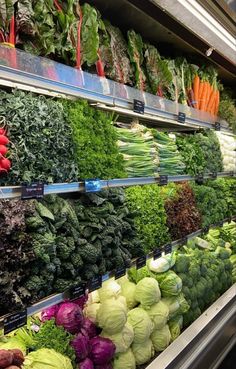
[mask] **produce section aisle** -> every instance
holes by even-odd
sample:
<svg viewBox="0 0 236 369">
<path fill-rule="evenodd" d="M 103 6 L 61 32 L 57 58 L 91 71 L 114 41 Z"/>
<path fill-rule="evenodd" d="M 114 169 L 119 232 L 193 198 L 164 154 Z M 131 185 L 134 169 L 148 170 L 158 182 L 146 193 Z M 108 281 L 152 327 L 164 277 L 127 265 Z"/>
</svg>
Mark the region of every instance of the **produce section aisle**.
<svg viewBox="0 0 236 369">
<path fill-rule="evenodd" d="M 225 5 L 201 1 L 173 1 L 151 0 L 144 2 L 138 0 L 36 1 L 0 1 L 0 293 L 0 369 L 161 369 L 217 369 L 236 343 L 236 96 L 233 87 L 236 80 L 236 71 L 232 56 L 235 52 L 233 14 Z"/>
</svg>

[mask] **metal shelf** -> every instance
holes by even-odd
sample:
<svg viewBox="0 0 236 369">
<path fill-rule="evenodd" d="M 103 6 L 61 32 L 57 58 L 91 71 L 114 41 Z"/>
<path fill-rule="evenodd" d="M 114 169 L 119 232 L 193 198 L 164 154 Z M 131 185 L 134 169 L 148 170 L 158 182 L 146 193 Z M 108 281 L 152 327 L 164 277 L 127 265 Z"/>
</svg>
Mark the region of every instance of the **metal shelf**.
<svg viewBox="0 0 236 369">
<path fill-rule="evenodd" d="M 236 283 L 227 291 L 214 303 L 195 321 L 164 351 L 145 368 L 149 369 L 216 369 L 220 364 L 224 357 L 225 351 L 227 352 L 236 344 L 236 316 L 235 312 L 236 300 Z"/>
<path fill-rule="evenodd" d="M 144 121 L 151 125 L 160 127 L 162 129 L 175 131 L 182 130 L 187 131 L 211 128 L 215 128 L 215 123 L 218 118 L 210 115 L 210 114 L 184 105 L 178 104 L 151 94 L 142 92 L 134 88 L 88 73 L 73 68 L 53 61 L 46 58 L 37 57 L 19 50 L 10 48 L 5 46 L 0 46 L 0 85 L 13 87 L 41 94 L 71 98 L 80 98 L 88 100 L 100 109 L 109 110 L 116 112 L 125 119 L 139 118 L 141 122 Z M 144 114 L 138 114 L 133 111 L 133 105 L 134 99 L 145 102 L 145 109 Z M 186 113 L 186 119 L 184 123 L 178 122 L 178 116 L 179 112 Z M 231 133 L 231 131 L 224 122 L 221 122 L 221 130 L 225 132 Z"/>
<path fill-rule="evenodd" d="M 137 185 L 160 184 L 161 177 L 142 177 L 121 179 L 101 180 L 101 189 L 104 189 L 120 187 L 125 187 Z M 85 186 L 83 181 L 78 182 L 68 183 L 57 183 L 48 185 L 44 185 L 44 195 L 53 194 L 63 194 L 79 192 L 85 192 Z M 0 199 L 12 199 L 21 198 L 22 188 L 21 186 L 2 186 L 0 189 Z M 178 175 L 174 176 L 167 176 L 167 183 L 174 182 L 193 181 L 198 179 L 198 177 L 194 177 L 187 175 Z M 220 172 L 216 174 L 218 178 L 232 177 L 236 177 L 236 172 Z M 214 178 L 212 174 L 203 175 L 203 179 L 209 179 Z"/>
<path fill-rule="evenodd" d="M 54 294 L 32 305 L 27 308 L 27 316 L 31 316 L 38 313 L 42 310 L 64 301 L 69 299 L 69 295 L 67 290 L 63 293 Z M 181 239 L 176 240 L 168 244 L 169 247 L 167 251 L 166 247 L 167 245 L 158 248 L 160 251 L 160 257 L 165 254 L 167 254 L 178 249 L 181 246 L 188 242 L 187 241 L 192 239 L 198 236 L 205 234 L 207 230 L 203 229 L 200 229 L 192 233 Z M 229 222 L 233 220 L 236 221 L 236 216 L 224 219 L 223 221 L 217 224 L 212 225 L 208 228 L 214 228 L 222 226 L 224 222 Z M 102 282 L 104 282 L 115 276 L 116 271 L 111 271 L 102 276 Z M 126 271 L 132 267 L 136 267 L 138 258 L 134 258 L 131 263 L 126 269 Z M 156 250 L 146 255 L 146 260 L 152 258 L 156 254 Z M 6 316 L 10 315 L 12 314 L 7 314 L 7 315 L 0 317 L 0 329 L 3 325 L 3 322 Z"/>
</svg>

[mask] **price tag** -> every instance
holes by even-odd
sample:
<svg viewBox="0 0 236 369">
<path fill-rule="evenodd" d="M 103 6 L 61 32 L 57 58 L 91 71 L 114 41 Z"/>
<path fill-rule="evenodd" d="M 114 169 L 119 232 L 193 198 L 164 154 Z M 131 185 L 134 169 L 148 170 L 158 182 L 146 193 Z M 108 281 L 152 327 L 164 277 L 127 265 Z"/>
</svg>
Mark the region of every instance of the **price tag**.
<svg viewBox="0 0 236 369">
<path fill-rule="evenodd" d="M 186 114 L 182 112 L 179 112 L 178 115 L 178 122 L 183 123 L 185 123 L 186 118 Z"/>
<path fill-rule="evenodd" d="M 165 254 L 173 253 L 172 252 L 172 245 L 171 244 L 167 244 L 164 246 L 164 250 Z"/>
<path fill-rule="evenodd" d="M 70 288 L 69 292 L 70 298 L 70 300 L 74 300 L 82 297 L 85 296 L 85 284 L 80 284 L 82 285 L 78 285 Z"/>
<path fill-rule="evenodd" d="M 122 277 L 126 274 L 126 267 L 121 267 L 117 269 L 116 268 L 115 275 L 115 279 L 118 279 Z"/>
<path fill-rule="evenodd" d="M 133 108 L 134 112 L 141 114 L 144 114 L 145 105 L 143 101 L 138 100 L 134 99 Z"/>
<path fill-rule="evenodd" d="M 168 175 L 160 175 L 159 180 L 159 184 L 162 185 L 167 185 L 168 183 Z"/>
<path fill-rule="evenodd" d="M 235 176 L 234 171 L 230 171 L 229 175 L 230 177 L 234 177 Z"/>
<path fill-rule="evenodd" d="M 129 259 L 125 261 L 125 264 L 126 268 L 130 268 L 132 263 L 130 259 Z"/>
<path fill-rule="evenodd" d="M 220 131 L 221 130 L 221 126 L 220 122 L 215 122 L 215 125 L 214 126 L 216 131 Z"/>
<path fill-rule="evenodd" d="M 85 191 L 88 192 L 96 192 L 100 191 L 102 187 L 100 179 L 87 179 L 89 180 L 85 180 Z"/>
<path fill-rule="evenodd" d="M 145 266 L 146 266 L 146 255 L 144 256 L 140 256 L 142 257 L 137 258 L 136 263 L 136 268 L 139 269 Z"/>
<path fill-rule="evenodd" d="M 162 255 L 162 249 L 160 248 L 158 248 L 153 251 L 153 256 L 154 260 L 155 260 L 161 257 Z"/>
<path fill-rule="evenodd" d="M 25 310 L 12 314 L 8 316 L 4 319 L 4 335 L 8 334 L 13 331 L 27 324 L 27 311 L 25 308 Z"/>
<path fill-rule="evenodd" d="M 102 287 L 102 276 L 96 276 L 98 277 L 94 277 L 88 284 L 89 293 L 90 292 L 92 292 Z"/>
<path fill-rule="evenodd" d="M 42 183 L 33 183 L 31 184 L 23 184 L 21 190 L 21 198 L 22 200 L 31 199 L 39 199 L 43 198 L 44 194 L 44 184 Z"/>
<path fill-rule="evenodd" d="M 212 180 L 213 179 L 217 179 L 217 172 L 212 172 L 211 175 Z"/>
</svg>

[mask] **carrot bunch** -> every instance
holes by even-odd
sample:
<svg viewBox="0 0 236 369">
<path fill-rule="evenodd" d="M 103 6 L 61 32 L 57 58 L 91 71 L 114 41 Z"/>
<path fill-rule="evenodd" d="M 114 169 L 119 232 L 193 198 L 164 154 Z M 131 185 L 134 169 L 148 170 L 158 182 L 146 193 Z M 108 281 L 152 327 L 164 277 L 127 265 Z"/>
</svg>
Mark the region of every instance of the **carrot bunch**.
<svg viewBox="0 0 236 369">
<path fill-rule="evenodd" d="M 215 72 L 211 75 L 210 73 L 204 73 L 200 71 L 200 72 L 196 74 L 193 80 L 193 88 L 195 108 L 209 113 L 216 116 L 218 113 L 219 108 L 220 96 L 219 86 L 217 82 L 217 75 Z"/>
<path fill-rule="evenodd" d="M 11 161 L 4 156 L 6 155 L 8 150 L 6 146 L 7 145 L 9 144 L 9 140 L 6 135 L 6 131 L 4 128 L 0 128 L 0 174 L 2 173 L 6 173 L 10 170 L 11 166 Z"/>
</svg>

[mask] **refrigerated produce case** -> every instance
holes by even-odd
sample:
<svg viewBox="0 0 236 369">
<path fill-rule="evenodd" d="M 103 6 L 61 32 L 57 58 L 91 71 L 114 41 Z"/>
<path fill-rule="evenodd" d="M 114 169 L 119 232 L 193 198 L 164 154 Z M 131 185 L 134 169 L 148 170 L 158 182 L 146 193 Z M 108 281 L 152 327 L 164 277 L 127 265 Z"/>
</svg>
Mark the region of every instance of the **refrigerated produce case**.
<svg viewBox="0 0 236 369">
<path fill-rule="evenodd" d="M 226 137 L 235 137 L 226 121 L 207 112 L 201 111 L 189 106 L 171 101 L 163 98 L 75 68 L 4 45 L 0 45 L 0 85 L 6 90 L 17 89 L 52 98 L 73 101 L 80 99 L 87 100 L 91 106 L 100 111 L 112 112 L 118 116 L 117 121 L 122 125 L 129 125 L 135 122 L 160 131 L 190 134 L 208 129 L 219 131 Z M 173 47 L 186 55 L 194 55 L 195 60 L 201 55 L 202 60 L 212 62 L 218 69 L 221 80 L 228 85 L 234 86 L 236 79 L 236 59 L 235 28 L 231 19 L 207 2 L 195 1 L 178 1 L 174 6 L 172 1 L 149 1 L 145 3 L 137 0 L 120 0 L 113 3 L 102 0 L 86 1 L 96 6 L 106 17 L 123 30 L 133 28 L 154 44 L 161 42 L 160 48 L 165 51 Z M 236 344 L 236 285 L 235 283 L 210 306 L 161 353 L 141 368 L 157 369 L 199 369 L 216 369 Z M 210 179 L 229 178 L 235 181 L 236 173 L 236 160 L 234 170 L 203 173 L 174 175 L 165 174 L 130 178 L 110 178 L 96 179 L 84 178 L 68 183 L 47 183 L 29 185 L 20 183 L 14 186 L 8 183 L 0 188 L 0 200 L 43 198 L 47 195 L 63 195 L 75 197 L 79 194 L 96 193 L 104 189 L 109 190 L 114 188 L 153 185 L 165 186 L 169 183 L 195 182 L 200 185 Z M 209 224 L 177 240 L 172 240 L 158 248 L 138 257 L 131 257 L 129 264 L 105 272 L 95 280 L 95 286 L 87 286 L 91 292 L 100 288 L 102 283 L 114 277 L 122 276 L 131 268 L 142 268 L 149 259 L 161 257 L 177 250 L 196 237 L 205 235 L 209 229 Z M 71 297 L 71 289 L 42 298 L 34 304 L 26 306 L 25 317 L 30 317 Z M 235 219 L 236 209 L 234 214 L 210 226 L 218 227 Z M 7 313 L 1 317 L 1 325 L 6 329 L 12 316 Z M 135 100 L 144 104 L 139 112 L 134 108 Z M 39 190 L 39 194 L 33 192 Z"/>
</svg>

